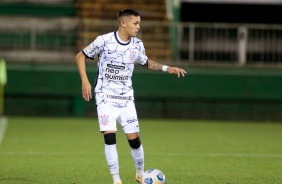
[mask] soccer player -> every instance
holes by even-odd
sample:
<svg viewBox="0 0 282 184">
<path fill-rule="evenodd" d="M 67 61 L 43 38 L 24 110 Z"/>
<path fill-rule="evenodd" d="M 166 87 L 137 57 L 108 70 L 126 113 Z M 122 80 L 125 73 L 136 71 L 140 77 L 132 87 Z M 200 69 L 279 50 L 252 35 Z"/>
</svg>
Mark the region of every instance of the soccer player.
<svg viewBox="0 0 282 184">
<path fill-rule="evenodd" d="M 171 74 L 176 74 L 178 77 L 185 76 L 186 71 L 180 68 L 163 65 L 151 60 L 146 56 L 144 46 L 141 40 L 136 37 L 140 29 L 140 15 L 137 11 L 130 9 L 124 9 L 118 13 L 119 27 L 117 31 L 98 36 L 93 42 L 76 55 L 76 61 L 82 84 L 82 95 L 86 102 L 92 98 L 92 88 L 87 76 L 86 70 L 85 59 L 88 58 L 93 59 L 98 55 L 98 72 L 94 90 L 99 124 L 100 130 L 104 136 L 105 150 L 105 155 L 114 184 L 121 184 L 122 182 L 120 178 L 119 171 L 118 153 L 116 147 L 116 140 L 117 122 L 120 124 L 127 137 L 131 149 L 131 153 L 136 169 L 136 174 L 135 178 L 137 182 L 141 183 L 143 172 L 144 174 L 144 152 L 139 135 L 139 128 L 133 93 L 132 82 L 131 78 L 133 73 L 135 62 L 150 70 L 155 70 L 167 72 Z"/>
</svg>

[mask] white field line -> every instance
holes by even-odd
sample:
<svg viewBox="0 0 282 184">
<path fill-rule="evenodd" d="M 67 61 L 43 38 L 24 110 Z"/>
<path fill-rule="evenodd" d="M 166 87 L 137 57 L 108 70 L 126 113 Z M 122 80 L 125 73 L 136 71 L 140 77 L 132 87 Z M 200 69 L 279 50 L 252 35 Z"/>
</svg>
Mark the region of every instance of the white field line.
<svg viewBox="0 0 282 184">
<path fill-rule="evenodd" d="M 7 125 L 7 118 L 5 117 L 0 117 L 0 147 L 5 134 Z"/>
<path fill-rule="evenodd" d="M 282 154 L 277 154 L 249 153 L 215 153 L 207 152 L 195 153 L 197 152 L 191 153 L 192 152 L 188 153 L 144 153 L 147 155 L 166 156 L 191 156 L 216 157 L 235 157 L 256 158 L 254 157 L 260 158 L 264 158 L 262 157 L 269 158 L 282 158 Z M 9 152 L 0 152 L 0 155 L 12 156 L 19 155 L 23 155 L 30 156 L 28 155 L 47 156 L 91 156 L 104 155 L 103 151 L 98 153 L 96 152 L 39 152 L 29 151 L 23 152 L 11 151 Z M 130 153 L 121 152 L 120 155 L 129 155 Z"/>
</svg>

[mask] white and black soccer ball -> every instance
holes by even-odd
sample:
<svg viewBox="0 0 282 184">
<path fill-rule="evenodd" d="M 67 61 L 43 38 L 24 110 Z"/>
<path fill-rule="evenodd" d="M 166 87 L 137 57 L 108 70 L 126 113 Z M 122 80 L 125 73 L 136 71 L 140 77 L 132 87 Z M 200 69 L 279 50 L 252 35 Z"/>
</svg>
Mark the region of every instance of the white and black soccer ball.
<svg viewBox="0 0 282 184">
<path fill-rule="evenodd" d="M 166 180 L 165 176 L 163 172 L 157 169 L 153 168 L 150 169 L 144 172 L 144 174 L 142 178 L 142 184 L 165 184 Z"/>
</svg>

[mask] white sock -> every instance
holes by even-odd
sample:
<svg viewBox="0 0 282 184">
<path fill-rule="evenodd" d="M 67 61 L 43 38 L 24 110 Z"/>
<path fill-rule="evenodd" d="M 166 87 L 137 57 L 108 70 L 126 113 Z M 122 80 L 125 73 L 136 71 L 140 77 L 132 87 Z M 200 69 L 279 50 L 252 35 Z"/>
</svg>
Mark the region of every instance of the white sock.
<svg viewBox="0 0 282 184">
<path fill-rule="evenodd" d="M 112 174 L 113 181 L 114 183 L 117 182 L 121 182 L 121 180 L 119 174 L 118 173 L 116 174 Z"/>
<path fill-rule="evenodd" d="M 138 149 L 131 149 L 131 152 L 134 163 L 136 168 L 136 173 L 137 171 L 138 176 L 143 176 L 144 172 L 144 152 L 142 144 Z"/>
<path fill-rule="evenodd" d="M 114 182 L 118 181 L 122 181 L 120 179 L 119 173 L 119 170 L 118 155 L 116 147 L 116 144 L 112 145 L 109 145 L 105 144 L 105 154 L 108 165 L 109 166 L 110 172 L 112 175 Z"/>
</svg>

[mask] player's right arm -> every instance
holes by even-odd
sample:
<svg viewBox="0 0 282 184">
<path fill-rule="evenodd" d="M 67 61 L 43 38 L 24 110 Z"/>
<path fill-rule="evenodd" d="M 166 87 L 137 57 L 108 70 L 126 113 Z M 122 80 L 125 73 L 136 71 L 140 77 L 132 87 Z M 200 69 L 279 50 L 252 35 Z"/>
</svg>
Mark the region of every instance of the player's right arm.
<svg viewBox="0 0 282 184">
<path fill-rule="evenodd" d="M 89 101 L 92 97 L 92 93 L 91 92 L 92 88 L 87 76 L 86 69 L 85 59 L 86 59 L 85 55 L 84 55 L 81 50 L 76 56 L 76 62 L 79 73 L 81 78 L 82 84 L 82 95 L 85 100 L 85 101 Z"/>
<path fill-rule="evenodd" d="M 76 61 L 79 73 L 81 78 L 82 84 L 82 95 L 85 100 L 85 101 L 89 101 L 92 97 L 92 93 L 91 92 L 92 88 L 87 76 L 86 70 L 86 66 L 85 62 L 86 58 L 92 59 L 93 60 L 97 55 L 101 54 L 103 50 L 104 40 L 102 37 L 103 36 L 98 36 L 96 39 L 80 52 L 78 53 L 76 57 Z"/>
</svg>

